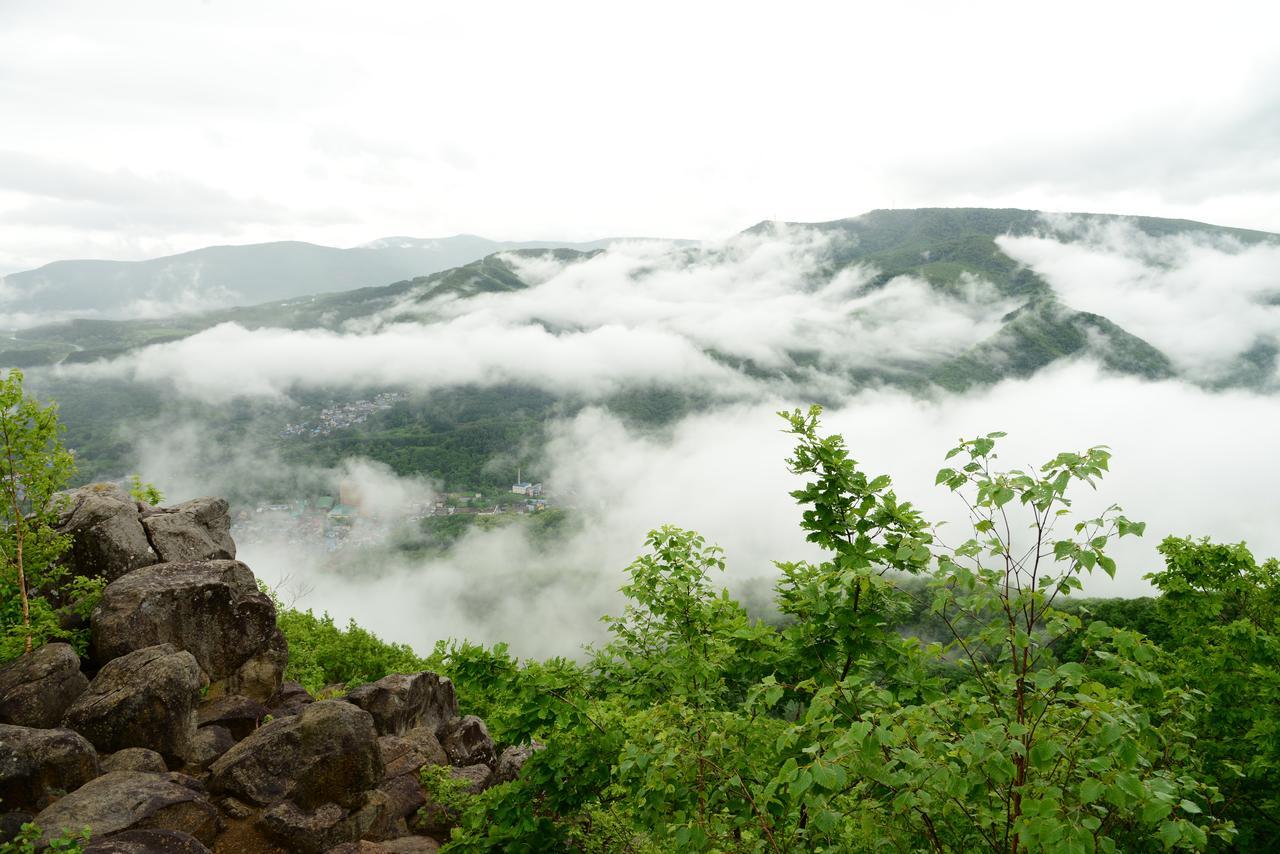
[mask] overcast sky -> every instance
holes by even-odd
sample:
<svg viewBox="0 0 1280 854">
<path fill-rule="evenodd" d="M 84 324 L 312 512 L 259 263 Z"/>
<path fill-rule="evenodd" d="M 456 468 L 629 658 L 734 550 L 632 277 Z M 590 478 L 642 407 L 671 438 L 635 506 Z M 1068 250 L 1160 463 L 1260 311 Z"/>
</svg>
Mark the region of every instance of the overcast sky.
<svg viewBox="0 0 1280 854">
<path fill-rule="evenodd" d="M 349 246 L 391 234 L 583 239 L 617 235 L 718 238 L 765 218 L 813 221 L 849 216 L 877 207 L 980 205 L 1161 215 L 1280 231 L 1280 58 L 1276 4 L 1115 4 L 606 3 L 245 2 L 172 0 L 103 3 L 0 0 L 0 274 L 72 257 L 141 258 L 217 243 L 291 239 Z"/>
</svg>

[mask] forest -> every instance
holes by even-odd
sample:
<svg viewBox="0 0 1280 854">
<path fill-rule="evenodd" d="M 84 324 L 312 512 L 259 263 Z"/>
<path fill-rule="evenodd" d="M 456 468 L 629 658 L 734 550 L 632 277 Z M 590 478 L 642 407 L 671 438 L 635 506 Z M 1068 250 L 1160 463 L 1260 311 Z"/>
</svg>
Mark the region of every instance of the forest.
<svg viewBox="0 0 1280 854">
<path fill-rule="evenodd" d="M 428 657 L 311 612 L 285 610 L 280 618 L 292 648 L 291 676 L 311 686 L 368 681 L 398 670 L 425 666 L 445 672 L 502 743 L 541 742 L 523 777 L 478 795 L 446 791 L 462 819 L 446 851 L 1062 851 L 1266 850 L 1279 828 L 1280 563 L 1257 560 L 1244 545 L 1170 536 L 1158 546 L 1166 568 L 1149 576 L 1159 596 L 1101 600 L 1076 596 L 1089 573 L 1116 573 L 1109 545 L 1146 531 L 1114 506 L 1096 518 L 1077 518 L 1071 500 L 1080 488 L 1102 488 L 1110 453 L 1099 447 L 1059 454 L 1035 470 L 1000 469 L 997 432 L 963 442 L 949 452 L 936 481 L 968 506 L 973 530 L 960 541 L 947 540 L 881 476 L 862 471 L 839 435 L 822 435 L 818 407 L 782 413 L 796 445 L 788 466 L 808 482 L 795 492 L 807 537 L 827 554 L 821 563 L 778 563 L 775 620 L 756 620 L 717 583 L 725 556 L 696 533 L 668 526 L 649 533 L 648 550 L 627 567 L 626 610 L 605 618 L 612 639 L 576 660 L 516 660 L 505 647 L 442 640 Z"/>
<path fill-rule="evenodd" d="M 445 638 L 428 655 L 276 600 L 289 651 L 287 676 L 315 692 L 359 685 L 391 673 L 430 669 L 451 677 L 467 711 L 484 717 L 499 745 L 541 744 L 518 779 L 472 795 L 439 774 L 422 780 L 459 820 L 445 851 L 841 851 L 1266 851 L 1280 815 L 1280 586 L 1280 562 L 1255 559 L 1246 546 L 1170 536 L 1158 546 L 1166 567 L 1148 576 L 1159 596 L 1094 601 L 1078 597 L 1087 575 L 1118 572 L 1111 545 L 1146 530 L 1114 505 L 1092 519 L 1078 515 L 1072 501 L 1081 489 L 1102 489 L 1111 456 L 1104 446 L 1060 453 L 1037 468 L 1002 469 L 997 432 L 963 441 L 949 451 L 935 481 L 966 506 L 972 530 L 956 538 L 894 492 L 891 477 L 864 472 L 840 435 L 823 435 L 820 406 L 780 413 L 795 448 L 786 465 L 805 482 L 795 492 L 806 537 L 825 554 L 820 562 L 779 562 L 770 619 L 755 617 L 719 583 L 726 556 L 696 532 L 668 525 L 649 532 L 646 551 L 626 568 L 625 609 L 603 618 L 611 639 L 573 659 L 519 660 L 507 648 Z M 64 639 L 83 651 L 87 634 L 64 611 L 86 614 L 101 591 L 101 579 L 66 578 L 57 561 L 69 543 L 53 529 L 58 489 L 70 479 L 74 461 L 61 445 L 56 409 L 24 396 L 19 371 L 4 380 L 0 428 L 11 465 L 2 475 L 4 515 L 0 662 L 48 639 Z M 152 505 L 161 499 L 153 487 L 135 479 L 134 495 Z"/>
</svg>

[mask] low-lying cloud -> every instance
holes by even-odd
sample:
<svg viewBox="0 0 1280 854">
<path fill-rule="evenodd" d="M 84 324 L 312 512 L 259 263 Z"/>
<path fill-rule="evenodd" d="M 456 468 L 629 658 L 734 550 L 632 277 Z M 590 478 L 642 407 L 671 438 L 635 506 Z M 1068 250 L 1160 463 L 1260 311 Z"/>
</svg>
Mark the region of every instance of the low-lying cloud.
<svg viewBox="0 0 1280 854">
<path fill-rule="evenodd" d="M 1186 375 L 1197 380 L 1212 381 L 1231 369 L 1233 361 L 1257 345 L 1280 345 L 1280 242 L 1245 244 L 1233 237 L 1206 232 L 1189 232 L 1166 236 L 1150 236 L 1128 221 L 1062 217 L 1049 220 L 1054 230 L 1043 236 L 1008 236 L 996 239 L 1001 249 L 1042 276 L 1066 303 L 1079 310 L 1101 314 L 1162 350 Z"/>
<path fill-rule="evenodd" d="M 445 636 L 508 644 L 525 655 L 575 654 L 582 644 L 603 638 L 599 615 L 620 609 L 625 567 L 641 549 L 646 531 L 667 522 L 698 530 L 729 553 L 725 584 L 758 604 L 777 576 L 771 561 L 818 557 L 798 526 L 800 510 L 787 493 L 799 483 L 784 467 L 792 444 L 774 410 L 803 402 L 780 400 L 727 406 L 685 418 L 660 435 L 633 431 L 605 410 L 589 409 L 556 424 L 548 451 L 548 487 L 568 501 L 582 525 L 551 549 L 540 548 L 517 527 L 469 534 L 446 556 L 416 561 L 389 553 L 375 560 L 376 570 L 345 571 L 341 560 L 320 563 L 266 540 L 242 542 L 242 557 L 268 582 L 285 579 L 307 593 L 297 604 L 358 621 L 387 636 L 424 650 Z M 887 390 L 865 391 L 823 417 L 826 431 L 843 433 L 853 455 L 869 472 L 892 474 L 899 497 L 916 502 L 952 543 L 965 537 L 965 509 L 956 497 L 933 484 L 933 476 L 957 438 L 1001 429 L 1011 433 L 998 450 L 1005 467 L 1035 466 L 1060 451 L 1107 443 L 1114 452 L 1112 471 L 1096 493 L 1083 486 L 1076 493 L 1077 509 L 1085 515 L 1117 502 L 1131 518 L 1148 522 L 1147 537 L 1120 541 L 1113 550 L 1120 565 L 1114 582 L 1099 574 L 1086 580 L 1087 595 L 1134 595 L 1149 591 L 1143 575 L 1161 566 L 1155 547 L 1165 535 L 1206 535 L 1222 541 L 1247 540 L 1260 557 L 1280 554 L 1280 535 L 1273 524 L 1274 484 L 1280 476 L 1271 433 L 1280 419 L 1280 399 L 1246 392 L 1210 392 L 1176 381 L 1152 382 L 1109 375 L 1087 362 L 1056 367 L 1028 380 L 1006 381 L 977 394 L 922 398 Z"/>
<path fill-rule="evenodd" d="M 686 250 L 658 242 L 622 243 L 589 258 L 562 263 L 551 256 L 507 256 L 509 265 L 531 285 L 515 292 L 481 293 L 464 299 L 423 288 L 375 318 L 360 318 L 341 330 L 250 329 L 226 323 L 180 341 L 152 346 L 108 363 L 75 369 L 77 373 L 173 383 L 183 395 L 216 403 L 239 397 L 284 397 L 294 388 L 388 386 L 425 390 L 454 385 L 520 383 L 596 399 L 635 383 L 674 386 L 730 398 L 760 397 L 760 374 L 768 375 L 771 395 L 792 387 L 827 394 L 847 392 L 851 371 L 871 370 L 892 376 L 957 354 L 994 333 L 1014 303 L 1000 298 L 989 284 L 971 277 L 953 294 L 938 293 L 922 280 L 903 276 L 875 289 L 867 287 L 875 271 L 860 267 L 829 270 L 836 237 L 804 228 L 785 228 Z"/>
</svg>

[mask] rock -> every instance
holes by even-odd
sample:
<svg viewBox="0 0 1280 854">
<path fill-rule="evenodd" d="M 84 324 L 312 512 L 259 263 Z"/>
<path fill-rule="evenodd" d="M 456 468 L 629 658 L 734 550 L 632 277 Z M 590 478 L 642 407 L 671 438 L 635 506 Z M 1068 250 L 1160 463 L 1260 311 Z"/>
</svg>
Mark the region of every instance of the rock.
<svg viewBox="0 0 1280 854">
<path fill-rule="evenodd" d="M 254 811 L 250 806 L 233 797 L 225 797 L 218 802 L 219 809 L 226 815 L 232 818 L 239 819 L 244 819 L 250 817 Z"/>
<path fill-rule="evenodd" d="M 415 746 L 414 742 L 397 736 L 383 736 L 377 739 L 384 766 L 384 778 L 388 779 L 407 774 L 415 774 L 425 764 L 429 764 L 429 757 Z"/>
<path fill-rule="evenodd" d="M 344 701 L 322 701 L 307 706 L 300 714 L 266 723 L 212 764 L 211 789 L 260 806 L 270 805 L 289 798 L 306 812 L 330 801 L 350 808 L 360 801 L 361 792 L 374 788 L 382 779 L 384 770 L 371 715 Z"/>
<path fill-rule="evenodd" d="M 138 829 L 153 829 L 179 831 L 191 835 L 207 846 L 211 845 L 222 824 L 215 807 L 206 799 L 199 782 L 182 774 L 117 771 L 100 776 L 67 795 L 37 815 L 36 822 L 43 830 L 43 839 L 55 838 L 66 831 L 78 832 L 88 826 L 95 838 L 105 838 L 122 831 Z"/>
<path fill-rule="evenodd" d="M 265 809 L 257 822 L 264 835 L 291 851 L 301 854 L 320 854 L 339 844 L 356 839 L 355 829 L 348 820 L 348 812 L 334 803 L 323 804 L 310 811 L 302 809 L 287 799 Z"/>
<path fill-rule="evenodd" d="M 412 674 L 392 674 L 372 683 L 360 686 L 346 695 L 348 701 L 370 712 L 380 735 L 401 735 L 411 729 L 421 726 L 437 729 L 446 722 L 457 717 L 458 710 L 454 686 L 449 679 L 428 671 Z"/>
<path fill-rule="evenodd" d="M 195 709 L 199 699 L 200 673 L 194 656 L 167 643 L 137 650 L 108 662 L 66 713 L 65 724 L 85 736 L 99 751 L 110 752 L 132 747 L 143 747 L 157 751 L 174 765 L 184 757 L 195 733 Z"/>
<path fill-rule="evenodd" d="M 404 734 L 402 738 L 411 744 L 413 748 L 427 757 L 426 764 L 439 765 L 450 765 L 450 759 L 436 735 L 434 729 L 426 727 L 418 727 Z"/>
<path fill-rule="evenodd" d="M 305 706 L 315 702 L 315 698 L 298 682 L 290 681 L 285 681 L 265 704 L 275 718 L 296 714 Z"/>
<path fill-rule="evenodd" d="M 457 766 L 467 766 L 480 763 L 493 766 L 496 761 L 495 748 L 484 721 L 472 714 L 446 722 L 436 733 L 450 761 Z"/>
<path fill-rule="evenodd" d="M 230 520 L 228 503 L 224 499 L 206 497 L 185 502 L 174 507 L 145 509 L 141 516 L 141 523 L 149 536 L 150 541 L 162 562 L 185 562 L 236 558 L 236 546 L 230 534 Z"/>
<path fill-rule="evenodd" d="M 388 808 L 392 815 L 405 819 L 414 815 L 426 802 L 426 798 L 416 774 L 405 774 L 386 780 L 380 785 L 378 790 L 385 795 L 388 800 Z"/>
<path fill-rule="evenodd" d="M 79 658 L 71 647 L 64 643 L 47 643 L 0 668 L 0 723 L 37 728 L 56 727 L 71 704 L 85 689 L 90 681 L 81 673 Z"/>
<path fill-rule="evenodd" d="M 536 742 L 530 744 L 510 746 L 503 750 L 497 761 L 492 785 L 496 785 L 517 779 L 525 763 L 538 751 L 545 749 L 545 745 Z"/>
<path fill-rule="evenodd" d="M 345 843 L 329 850 L 328 854 L 434 854 L 440 850 L 440 843 L 426 836 L 407 836 L 380 842 L 362 840 L 358 842 Z"/>
<path fill-rule="evenodd" d="M 167 642 L 192 654 L 210 683 L 211 697 L 240 693 L 262 702 L 278 689 L 288 649 L 275 623 L 275 608 L 269 598 L 258 590 L 253 574 L 243 563 L 227 560 L 203 562 L 159 564 L 131 572 L 108 585 L 91 618 L 91 654 L 96 661 L 105 662 L 135 650 Z"/>
<path fill-rule="evenodd" d="M 198 728 L 187 751 L 185 769 L 187 773 L 203 771 L 235 745 L 236 741 L 231 732 L 225 726 L 211 725 Z"/>
<path fill-rule="evenodd" d="M 138 503 L 118 485 L 97 483 L 66 492 L 68 503 L 58 523 L 58 532 L 71 535 L 72 545 L 65 559 L 73 575 L 104 578 L 110 582 L 134 570 L 160 562 L 140 521 Z"/>
<path fill-rule="evenodd" d="M 451 769 L 451 774 L 455 781 L 460 781 L 466 783 L 467 787 L 466 791 L 471 794 L 477 794 L 483 791 L 492 784 L 493 771 L 487 764 L 475 764 Z"/>
<path fill-rule="evenodd" d="M 162 756 L 155 751 L 149 749 L 136 747 L 123 749 L 101 757 L 101 765 L 104 773 L 116 771 L 138 771 L 158 773 L 166 773 L 168 769 Z"/>
<path fill-rule="evenodd" d="M 94 838 L 83 850 L 85 854 L 210 854 L 210 849 L 193 836 L 180 831 L 153 829 L 140 829 L 116 834 L 104 839 Z"/>
<path fill-rule="evenodd" d="M 38 811 L 48 805 L 51 800 L 65 793 L 76 789 L 99 775 L 101 770 L 97 754 L 93 747 L 84 737 L 68 729 L 40 729 L 0 724 L 0 803 L 5 809 Z"/>
<path fill-rule="evenodd" d="M 261 721 L 271 713 L 262 703 L 242 695 L 228 695 L 202 703 L 197 710 L 198 726 L 202 728 L 211 725 L 218 725 L 227 728 L 236 741 L 242 740 L 257 728 Z"/>
</svg>

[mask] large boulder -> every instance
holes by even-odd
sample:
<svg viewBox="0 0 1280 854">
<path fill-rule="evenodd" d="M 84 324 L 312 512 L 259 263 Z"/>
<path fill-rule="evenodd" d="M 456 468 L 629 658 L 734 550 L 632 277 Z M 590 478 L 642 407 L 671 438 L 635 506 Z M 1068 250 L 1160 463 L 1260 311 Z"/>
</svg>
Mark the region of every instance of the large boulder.
<svg viewBox="0 0 1280 854">
<path fill-rule="evenodd" d="M 328 802 L 354 808 L 364 791 L 375 788 L 382 779 L 384 770 L 372 716 L 357 707 L 342 701 L 322 701 L 306 706 L 299 714 L 266 723 L 218 759 L 211 767 L 211 789 L 263 807 L 289 798 L 306 812 Z"/>
<path fill-rule="evenodd" d="M 473 715 L 466 716 L 446 722 L 437 732 L 440 742 L 452 763 L 457 766 L 465 766 L 483 764 L 493 768 L 496 761 L 495 746 L 483 720 Z"/>
<path fill-rule="evenodd" d="M 263 702 L 278 690 L 287 656 L 287 646 L 275 623 L 275 606 L 258 588 L 252 572 L 243 563 L 227 560 L 197 562 L 161 564 L 131 572 L 108 585 L 92 615 L 91 654 L 96 661 L 107 661 L 131 651 L 166 642 L 191 653 L 210 683 L 210 696 L 239 693 Z"/>
<path fill-rule="evenodd" d="M 428 671 L 412 674 L 391 674 L 375 682 L 363 685 L 349 692 L 345 699 L 369 712 L 373 717 L 380 735 L 401 735 L 419 726 L 426 726 L 435 729 L 458 715 L 456 694 L 451 680 Z"/>
<path fill-rule="evenodd" d="M 65 559 L 74 574 L 92 577 L 99 576 L 111 581 L 139 568 L 158 563 L 160 558 L 152 547 L 141 521 L 138 503 L 124 490 L 115 484 L 96 483 L 64 493 L 67 503 L 58 524 L 58 531 L 71 536 L 71 547 Z"/>
<path fill-rule="evenodd" d="M 65 724 L 85 736 L 99 751 L 110 752 L 132 747 L 143 747 L 157 751 L 172 763 L 185 757 L 195 732 L 196 714 L 200 688 L 200 670 L 192 654 L 165 643 L 140 649 L 109 661 L 65 714 Z"/>
<path fill-rule="evenodd" d="M 37 815 L 36 822 L 44 832 L 44 839 L 55 838 L 67 831 L 78 832 L 88 826 L 95 838 L 108 837 L 120 831 L 150 829 L 178 831 L 190 835 L 210 847 L 222 824 L 216 808 L 208 801 L 199 782 L 182 774 L 117 771 L 100 776 L 67 795 Z"/>
<path fill-rule="evenodd" d="M 84 854 L 210 854 L 210 849 L 193 836 L 182 831 L 153 829 L 141 829 L 122 832 L 103 839 L 94 838 L 83 850 Z"/>
<path fill-rule="evenodd" d="M 64 643 L 48 643 L 0 668 L 0 722 L 28 727 L 48 728 L 57 726 L 69 706 L 85 689 L 90 682 L 81 672 L 79 658 L 71 647 Z"/>
<path fill-rule="evenodd" d="M 100 765 L 96 751 L 84 737 L 68 729 L 40 729 L 0 724 L 0 805 L 7 810 L 39 810 L 56 798 L 83 785 L 100 774 Z"/>
<path fill-rule="evenodd" d="M 230 533 L 230 519 L 228 502 L 223 499 L 206 497 L 188 501 L 173 507 L 144 509 L 140 521 L 149 536 L 149 540 L 163 562 L 184 562 L 219 559 L 235 559 L 236 547 Z"/>
</svg>

